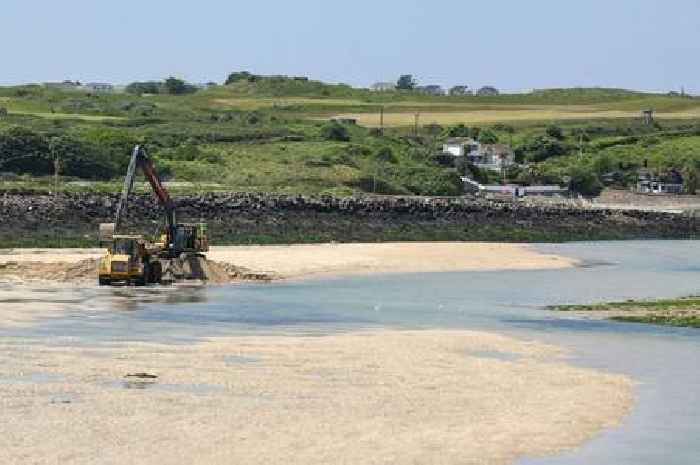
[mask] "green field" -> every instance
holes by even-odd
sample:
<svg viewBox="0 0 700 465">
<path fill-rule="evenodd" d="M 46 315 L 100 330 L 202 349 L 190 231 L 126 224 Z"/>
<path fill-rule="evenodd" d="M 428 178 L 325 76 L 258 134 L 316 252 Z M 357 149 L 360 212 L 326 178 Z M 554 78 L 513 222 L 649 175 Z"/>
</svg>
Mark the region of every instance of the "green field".
<svg viewBox="0 0 700 465">
<path fill-rule="evenodd" d="M 175 191 L 188 192 L 227 190 L 346 195 L 373 192 L 388 194 L 457 195 L 461 192 L 459 177 L 466 167 L 442 167 L 435 157 L 446 137 L 471 135 L 514 145 L 518 159 L 528 166 L 506 173 L 508 180 L 525 183 L 565 183 L 578 178 L 594 194 L 604 174 L 619 170 L 621 187 L 631 184 L 637 169 L 646 162 L 661 174 L 673 168 L 693 175 L 700 162 L 700 98 L 647 94 L 616 89 L 558 89 L 517 95 L 438 97 L 406 92 L 375 93 L 346 86 L 288 79 L 264 79 L 215 87 L 186 95 L 91 94 L 26 86 L 0 88 L 0 104 L 9 114 L 0 117 L 0 174 L 1 190 L 54 190 L 53 159 L 62 159 L 58 189 L 72 191 L 88 190 L 117 191 L 131 147 L 137 143 L 145 144 Z M 360 126 L 329 127 L 328 119 L 340 115 L 356 117 Z M 655 126 L 643 126 L 640 116 L 644 108 L 655 108 L 658 117 Z M 469 172 L 487 182 L 503 182 L 499 174 Z M 380 108 L 384 108 L 384 133 L 378 131 Z M 417 113 L 419 124 L 418 134 L 413 133 Z M 553 124 L 559 132 L 547 131 Z"/>
</svg>

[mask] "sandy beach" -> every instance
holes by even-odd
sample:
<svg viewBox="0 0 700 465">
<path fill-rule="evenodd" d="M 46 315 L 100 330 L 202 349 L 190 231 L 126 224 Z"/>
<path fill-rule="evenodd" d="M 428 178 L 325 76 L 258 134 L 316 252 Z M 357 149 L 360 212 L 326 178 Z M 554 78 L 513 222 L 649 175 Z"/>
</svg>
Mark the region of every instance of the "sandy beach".
<svg viewBox="0 0 700 465">
<path fill-rule="evenodd" d="M 483 332 L 454 331 L 397 332 L 396 330 L 317 337 L 242 337 L 213 339 L 194 345 L 135 344 L 105 347 L 35 346 L 0 342 L 0 394 L 4 414 L 0 418 L 0 459 L 3 463 L 138 464 L 325 464 L 331 463 L 396 464 L 509 464 L 521 457 L 548 455 L 577 446 L 620 422 L 633 405 L 632 383 L 628 378 L 568 366 L 558 348 Z"/>
<path fill-rule="evenodd" d="M 207 255 L 209 260 L 233 265 L 279 278 L 301 278 L 359 274 L 431 272 L 551 269 L 567 268 L 577 264 L 573 259 L 539 253 L 529 245 L 490 243 L 382 243 L 378 244 L 338 244 L 271 246 L 235 246 L 213 247 Z M 105 253 L 99 249 L 0 249 L 0 278 L 3 273 L 2 266 L 8 264 L 27 265 L 25 275 L 30 278 L 43 278 L 49 280 L 54 276 L 64 282 L 65 268 L 85 260 L 96 260 Z M 76 273 L 76 279 L 87 277 Z"/>
<path fill-rule="evenodd" d="M 626 377 L 567 365 L 565 351 L 555 346 L 480 331 L 407 331 L 384 329 L 317 336 L 285 334 L 207 338 L 188 344 L 121 342 L 78 344 L 70 338 L 47 341 L 7 337 L 0 340 L 0 462 L 10 464 L 167 464 L 329 464 L 512 464 L 519 458 L 550 455 L 576 447 L 622 422 L 634 403 L 633 381 Z M 563 268 L 575 265 L 571 259 L 540 254 L 532 248 L 520 245 L 447 243 L 443 244 L 366 244 L 272 247 L 214 247 L 210 259 L 290 278 L 397 272 Z M 148 293 L 97 288 L 91 275 L 78 282 L 41 281 L 41 270 L 55 272 L 100 256 L 101 250 L 5 250 L 0 256 L 0 264 L 33 264 L 36 280 L 0 274 L 1 329 L 29 328 L 47 318 L 68 317 L 76 323 L 100 312 L 135 311 L 145 295 L 152 302 L 172 298 L 173 289 L 151 289 Z"/>
</svg>

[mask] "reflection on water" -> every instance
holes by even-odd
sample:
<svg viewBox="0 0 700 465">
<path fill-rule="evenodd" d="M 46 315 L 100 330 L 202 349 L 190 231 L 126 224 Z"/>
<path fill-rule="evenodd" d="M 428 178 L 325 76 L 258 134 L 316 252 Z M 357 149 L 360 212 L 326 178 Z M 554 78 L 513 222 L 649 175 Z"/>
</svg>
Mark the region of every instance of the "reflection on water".
<svg viewBox="0 0 700 465">
<path fill-rule="evenodd" d="M 696 464 L 700 449 L 697 440 L 700 436 L 700 371 L 697 367 L 697 356 L 700 351 L 700 331 L 696 330 L 594 321 L 542 310 L 547 305 L 584 303 L 637 298 L 658 298 L 697 294 L 700 290 L 700 243 L 687 241 L 538 245 L 544 252 L 577 257 L 584 265 L 566 270 L 501 272 L 480 272 L 362 277 L 339 280 L 205 288 L 82 289 L 70 317 L 50 319 L 28 329 L 0 330 L 0 335 L 10 342 L 14 337 L 33 338 L 49 343 L 92 346 L 133 340 L 188 345 L 204 337 L 241 334 L 320 334 L 378 327 L 403 329 L 456 328 L 492 330 L 518 337 L 537 339 L 571 348 L 576 364 L 628 374 L 640 382 L 638 407 L 623 427 L 606 433 L 578 451 L 551 459 L 525 460 L 524 464 L 614 464 L 619 465 Z M 509 354 L 483 353 L 475 355 L 509 360 Z M 225 363 L 255 363 L 230 357 Z"/>
<path fill-rule="evenodd" d="M 108 292 L 103 296 L 99 297 L 108 299 L 114 309 L 125 311 L 137 311 L 144 308 L 148 305 L 155 304 L 159 304 L 172 306 L 190 304 L 202 304 L 208 302 L 207 289 L 203 286 L 194 287 L 190 286 L 176 287 L 117 288 L 108 288 Z"/>
<path fill-rule="evenodd" d="M 156 380 L 132 379 L 123 381 L 106 383 L 104 387 L 112 388 L 142 391 L 146 390 L 150 391 L 176 393 L 182 393 L 200 395 L 207 395 L 225 392 L 225 388 L 221 386 L 205 384 L 176 384 L 160 383 Z"/>
<path fill-rule="evenodd" d="M 481 351 L 467 352 L 467 356 L 488 359 L 492 359 L 501 361 L 514 362 L 521 360 L 523 358 L 522 355 L 516 353 L 504 352 L 492 350 L 485 350 Z"/>
<path fill-rule="evenodd" d="M 13 384 L 17 383 L 26 384 L 42 384 L 61 383 L 66 381 L 65 376 L 59 374 L 35 372 L 36 373 L 27 373 L 9 377 L 0 377 L 0 384 Z"/>
<path fill-rule="evenodd" d="M 231 355 L 224 357 L 224 362 L 229 366 L 235 366 L 245 364 L 251 364 L 258 363 L 262 361 L 262 359 L 254 357 L 237 355 Z"/>
</svg>

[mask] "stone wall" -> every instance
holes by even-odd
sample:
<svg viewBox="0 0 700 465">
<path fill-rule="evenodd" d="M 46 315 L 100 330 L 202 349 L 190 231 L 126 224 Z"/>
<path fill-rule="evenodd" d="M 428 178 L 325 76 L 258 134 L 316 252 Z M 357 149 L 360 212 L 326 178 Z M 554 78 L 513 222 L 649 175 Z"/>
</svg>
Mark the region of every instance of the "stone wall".
<svg viewBox="0 0 700 465">
<path fill-rule="evenodd" d="M 350 198 L 342 199 L 327 197 L 318 198 L 257 194 L 231 194 L 179 197 L 175 199 L 179 222 L 202 221 L 209 223 L 212 240 L 221 243 L 267 243 L 341 241 L 410 240 L 566 240 L 638 238 L 695 238 L 699 229 L 693 217 L 666 213 L 632 211 L 594 210 L 558 205 L 536 205 L 465 198 L 420 198 L 410 197 Z M 63 194 L 56 196 L 14 193 L 0 193 L 0 241 L 23 235 L 36 235 L 48 231 L 68 237 L 97 238 L 98 223 L 112 222 L 119 195 Z M 154 233 L 162 219 L 161 209 L 151 195 L 136 195 L 130 201 L 125 224 L 128 231 Z"/>
</svg>

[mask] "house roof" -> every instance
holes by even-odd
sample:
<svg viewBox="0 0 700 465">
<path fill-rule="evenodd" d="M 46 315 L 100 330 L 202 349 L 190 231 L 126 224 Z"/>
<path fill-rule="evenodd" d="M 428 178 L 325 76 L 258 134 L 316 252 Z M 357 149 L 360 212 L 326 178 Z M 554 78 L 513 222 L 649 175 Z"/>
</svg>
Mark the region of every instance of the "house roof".
<svg viewBox="0 0 700 465">
<path fill-rule="evenodd" d="M 473 144 L 477 143 L 474 139 L 466 137 L 454 137 L 456 138 L 451 138 L 447 139 L 446 144 L 448 145 L 469 144 Z"/>
<path fill-rule="evenodd" d="M 568 189 L 564 187 L 557 185 L 538 185 L 536 186 L 529 186 L 525 187 L 525 192 L 550 192 L 567 191 Z"/>
<path fill-rule="evenodd" d="M 485 151 L 490 151 L 498 153 L 508 153 L 512 152 L 512 148 L 510 146 L 503 144 L 482 144 L 482 150 Z"/>
<path fill-rule="evenodd" d="M 377 82 L 371 86 L 371 88 L 378 89 L 395 89 L 396 87 L 396 83 L 388 82 Z"/>
</svg>

